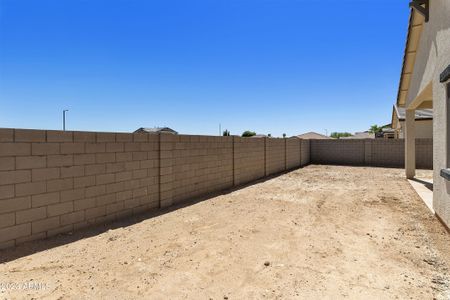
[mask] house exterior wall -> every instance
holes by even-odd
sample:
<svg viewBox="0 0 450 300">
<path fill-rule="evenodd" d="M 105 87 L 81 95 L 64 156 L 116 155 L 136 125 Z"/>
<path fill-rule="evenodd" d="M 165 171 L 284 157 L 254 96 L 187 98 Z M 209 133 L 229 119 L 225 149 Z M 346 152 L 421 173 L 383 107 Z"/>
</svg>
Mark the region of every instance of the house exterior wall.
<svg viewBox="0 0 450 300">
<path fill-rule="evenodd" d="M 434 112 L 433 137 L 434 181 L 433 206 L 436 213 L 444 222 L 448 226 L 450 226 L 450 184 L 440 176 L 440 170 L 449 167 L 446 161 L 448 149 L 446 133 L 448 120 L 446 113 L 447 107 L 445 85 L 439 82 L 439 75 L 450 63 L 450 1 L 446 0 L 432 0 L 430 3 L 430 21 L 424 25 L 416 56 L 416 60 L 407 99 L 407 104 L 411 103 L 429 82 L 432 82 L 433 92 L 433 114 Z"/>
<path fill-rule="evenodd" d="M 174 135 L 170 134 L 78 132 L 12 129 L 0 129 L 0 249 L 9 247 L 28 241 L 42 239 L 50 236 L 117 219 L 150 210 L 168 206 L 243 184 L 280 172 L 309 163 L 309 147 L 301 152 L 309 143 L 298 139 L 281 139 Z"/>
<path fill-rule="evenodd" d="M 433 138 L 433 120 L 416 120 L 415 127 L 415 132 L 416 138 L 422 139 Z M 399 133 L 399 138 L 403 139 L 404 135 L 405 121 L 400 121 L 399 123 L 400 127 L 399 129 L 400 135 Z"/>
</svg>

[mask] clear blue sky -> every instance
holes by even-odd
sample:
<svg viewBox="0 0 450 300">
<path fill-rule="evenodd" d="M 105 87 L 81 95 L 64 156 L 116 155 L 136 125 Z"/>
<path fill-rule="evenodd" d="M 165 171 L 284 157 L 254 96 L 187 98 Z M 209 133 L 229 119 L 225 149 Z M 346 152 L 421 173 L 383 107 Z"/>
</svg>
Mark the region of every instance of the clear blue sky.
<svg viewBox="0 0 450 300">
<path fill-rule="evenodd" d="M 108 0 L 0 0 L 0 127 L 60 129 L 61 125 L 61 110 L 69 109 L 67 127 L 74 130 L 131 131 L 142 126 L 168 126 L 187 134 L 218 134 L 219 122 L 234 135 L 247 129 L 278 136 L 285 132 L 290 135 L 311 131 L 363 131 L 373 124 L 385 124 L 390 122 L 392 106 L 396 99 L 409 12 L 408 0 Z"/>
</svg>

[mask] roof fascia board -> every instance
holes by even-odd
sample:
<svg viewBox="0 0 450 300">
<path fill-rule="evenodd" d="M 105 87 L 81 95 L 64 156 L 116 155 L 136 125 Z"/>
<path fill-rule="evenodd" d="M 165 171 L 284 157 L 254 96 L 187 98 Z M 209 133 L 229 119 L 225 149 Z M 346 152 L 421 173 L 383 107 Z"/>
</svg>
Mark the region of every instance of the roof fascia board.
<svg viewBox="0 0 450 300">
<path fill-rule="evenodd" d="M 405 103 L 400 103 L 400 100 L 404 78 L 405 72 L 407 65 L 408 61 L 408 54 L 415 53 L 418 49 L 413 49 L 412 51 L 408 51 L 410 45 L 410 41 L 413 27 L 414 28 L 423 26 L 423 22 L 415 25 L 415 17 L 420 15 L 415 13 L 415 10 L 411 8 L 410 11 L 410 16 L 409 20 L 407 36 L 406 41 L 403 58 L 402 65 L 401 73 L 398 90 L 397 97 L 397 102 L 396 100 L 397 106 L 403 107 L 406 103 L 408 90 L 405 97 Z M 415 63 L 416 55 L 413 55 L 412 70 L 411 74 L 412 75 L 414 67 Z M 419 42 L 421 36 L 422 30 L 419 33 Z M 411 80 L 411 75 L 408 79 Z M 409 84 L 408 89 L 409 91 Z"/>
</svg>

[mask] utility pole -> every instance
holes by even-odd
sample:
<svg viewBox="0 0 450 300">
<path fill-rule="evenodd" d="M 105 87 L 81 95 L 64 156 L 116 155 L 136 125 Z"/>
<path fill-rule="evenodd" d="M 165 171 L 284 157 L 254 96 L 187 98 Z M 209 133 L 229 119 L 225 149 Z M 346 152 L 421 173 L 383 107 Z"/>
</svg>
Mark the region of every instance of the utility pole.
<svg viewBox="0 0 450 300">
<path fill-rule="evenodd" d="M 219 136 L 223 135 L 222 134 L 221 128 L 221 124 L 219 122 Z"/>
<path fill-rule="evenodd" d="M 63 110 L 63 131 L 67 130 L 66 129 L 66 112 L 70 111 L 66 109 L 67 110 Z"/>
</svg>

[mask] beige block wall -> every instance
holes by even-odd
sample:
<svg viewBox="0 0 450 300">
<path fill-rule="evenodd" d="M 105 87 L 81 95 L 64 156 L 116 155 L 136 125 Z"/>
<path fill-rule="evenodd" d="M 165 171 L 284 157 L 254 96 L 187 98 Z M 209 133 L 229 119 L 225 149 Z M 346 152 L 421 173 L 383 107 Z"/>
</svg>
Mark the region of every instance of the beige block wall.
<svg viewBox="0 0 450 300">
<path fill-rule="evenodd" d="M 286 139 L 268 138 L 266 141 L 266 175 L 275 174 L 286 170 Z"/>
<path fill-rule="evenodd" d="M 265 138 L 249 138 L 233 137 L 234 141 L 234 185 L 240 185 L 265 177 Z"/>
<path fill-rule="evenodd" d="M 433 139 L 416 139 L 416 167 L 420 169 L 433 169 Z"/>
<path fill-rule="evenodd" d="M 113 220 L 152 209 L 169 206 L 194 197 L 208 194 L 246 183 L 308 163 L 358 164 L 395 166 L 403 161 L 404 146 L 397 140 L 312 140 L 256 138 L 160 135 L 117 133 L 71 132 L 13 129 L 0 129 L 0 248 L 10 247 L 23 242 L 43 238 L 95 224 Z M 416 140 L 418 168 L 431 162 L 432 140 Z"/>
<path fill-rule="evenodd" d="M 404 168 L 404 163 L 405 147 L 403 139 L 368 139 L 364 140 L 311 140 L 311 163 L 326 164 L 359 165 L 387 167 L 395 167 Z M 416 139 L 416 164 L 418 169 L 433 169 L 433 139 Z"/>
<path fill-rule="evenodd" d="M 63 132 L 57 131 L 0 129 L 0 249 L 27 241 L 46 237 L 140 212 L 158 206 L 159 184 L 158 186 L 159 168 L 158 154 L 159 142 L 158 136 L 143 134 L 102 133 L 86 132 Z"/>
<path fill-rule="evenodd" d="M 304 166 L 310 163 L 310 140 L 308 140 L 304 139 L 306 140 L 301 140 L 301 162 L 301 166 Z"/>
<path fill-rule="evenodd" d="M 301 165 L 301 140 L 297 138 L 290 138 L 285 140 L 286 142 L 286 166 L 288 170 L 292 169 L 297 168 Z"/>
<path fill-rule="evenodd" d="M 341 140 L 337 139 L 335 140 L 310 140 L 311 146 L 311 162 L 315 163 L 326 164 L 342 164 L 359 165 L 363 165 L 365 161 L 365 147 L 364 140 Z"/>
<path fill-rule="evenodd" d="M 398 167 L 403 168 L 405 164 L 404 154 L 405 156 L 405 147 L 404 140 L 400 139 L 391 139 L 387 140 L 383 139 L 377 139 L 370 141 L 371 147 L 371 155 L 372 159 L 370 162 L 366 162 L 366 165 L 392 167 Z M 433 139 L 416 139 L 416 167 L 419 169 L 433 169 Z"/>
<path fill-rule="evenodd" d="M 231 137 L 195 136 L 164 134 L 161 137 L 161 142 L 165 150 L 162 164 L 161 175 L 163 179 L 161 186 L 162 191 L 166 192 L 170 192 L 171 200 L 168 205 L 175 204 L 194 197 L 204 195 L 233 187 L 233 141 Z M 170 148 L 171 154 L 166 151 Z M 170 177 L 170 180 L 164 180 Z"/>
<path fill-rule="evenodd" d="M 301 153 L 309 153 L 309 146 L 301 140 L 201 136 L 82 132 L 11 129 L 0 129 L 0 249 L 10 247 L 24 242 L 48 237 L 88 226 L 113 220 L 150 210 L 169 206 L 191 198 L 216 192 L 286 170 L 287 163 L 291 169 L 310 160 Z"/>
<path fill-rule="evenodd" d="M 404 167 L 405 161 L 405 149 L 404 145 L 405 143 L 403 139 L 377 139 L 368 142 L 371 148 L 371 161 L 369 165 L 391 167 Z M 420 156 L 419 152 L 417 156 L 418 157 Z"/>
</svg>

